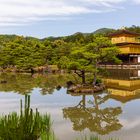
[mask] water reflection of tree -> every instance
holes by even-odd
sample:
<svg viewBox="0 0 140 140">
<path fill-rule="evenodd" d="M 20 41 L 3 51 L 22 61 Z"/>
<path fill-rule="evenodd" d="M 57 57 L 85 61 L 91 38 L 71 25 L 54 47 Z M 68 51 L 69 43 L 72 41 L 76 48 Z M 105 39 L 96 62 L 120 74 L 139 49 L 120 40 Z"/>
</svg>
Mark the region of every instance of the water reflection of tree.
<svg viewBox="0 0 140 140">
<path fill-rule="evenodd" d="M 0 84 L 0 91 L 9 92 L 16 92 L 22 94 L 30 93 L 35 85 L 35 82 L 31 82 L 31 76 L 28 74 L 10 74 L 2 73 L 0 76 L 0 81 L 4 80 L 7 82 L 3 84 Z"/>
<path fill-rule="evenodd" d="M 69 118 L 73 124 L 73 129 L 77 131 L 81 131 L 87 128 L 91 131 L 93 132 L 97 132 L 99 134 L 104 135 L 110 133 L 110 132 L 119 130 L 122 126 L 119 121 L 118 117 L 122 112 L 121 108 L 119 107 L 108 107 L 103 109 L 98 106 L 100 105 L 106 101 L 106 97 L 103 97 L 103 98 L 98 95 L 94 95 L 93 98 L 94 98 L 94 102 L 91 102 L 90 100 L 90 107 L 89 104 L 87 108 L 86 103 L 86 96 L 84 95 L 83 94 L 82 99 L 77 106 L 73 107 L 64 108 L 63 110 L 64 118 Z"/>
<path fill-rule="evenodd" d="M 12 74 L 2 73 L 0 76 L 0 82 L 3 81 L 5 81 L 5 83 L 0 83 L 0 91 L 7 92 L 14 92 L 25 95 L 23 94 L 31 93 L 34 88 L 40 88 L 40 93 L 43 95 L 48 94 L 52 94 L 56 88 L 58 91 L 62 86 L 64 87 L 66 86 L 66 82 L 68 79 L 72 79 L 73 78 L 69 75 L 45 75 L 37 74 L 33 75 L 27 74 Z"/>
</svg>

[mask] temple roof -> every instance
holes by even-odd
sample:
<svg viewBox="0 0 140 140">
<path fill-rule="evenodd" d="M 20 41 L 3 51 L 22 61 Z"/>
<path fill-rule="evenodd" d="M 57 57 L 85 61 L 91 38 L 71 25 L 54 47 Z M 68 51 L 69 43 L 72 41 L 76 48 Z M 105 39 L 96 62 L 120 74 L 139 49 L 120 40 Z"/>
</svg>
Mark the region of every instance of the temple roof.
<svg viewBox="0 0 140 140">
<path fill-rule="evenodd" d="M 122 46 L 122 47 L 126 45 L 131 45 L 140 46 L 140 43 L 131 43 L 127 42 L 123 42 L 121 43 L 117 43 L 116 46 Z"/>
<path fill-rule="evenodd" d="M 108 35 L 110 36 L 108 37 L 113 37 L 122 35 L 126 34 L 124 35 L 136 36 L 136 37 L 140 36 L 140 34 L 138 33 L 132 32 L 124 29 L 122 30 L 118 30 L 118 31 Z"/>
</svg>

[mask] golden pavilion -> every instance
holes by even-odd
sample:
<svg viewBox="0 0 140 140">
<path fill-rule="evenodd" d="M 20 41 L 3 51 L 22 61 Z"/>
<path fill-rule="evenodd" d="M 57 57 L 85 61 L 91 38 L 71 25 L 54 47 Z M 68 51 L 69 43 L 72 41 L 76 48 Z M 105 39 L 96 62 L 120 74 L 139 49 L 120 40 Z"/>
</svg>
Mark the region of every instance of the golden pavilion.
<svg viewBox="0 0 140 140">
<path fill-rule="evenodd" d="M 101 69 L 102 68 L 109 69 L 140 69 L 140 35 L 139 33 L 131 32 L 127 30 L 124 28 L 125 29 L 118 30 L 118 31 L 113 33 L 108 36 L 111 40 L 112 43 L 116 45 L 119 49 L 120 50 L 120 54 L 118 56 L 119 59 L 123 61 L 122 62 L 120 65 L 115 65 L 117 64 L 111 63 L 109 62 L 105 64 L 106 63 L 100 64 Z"/>
<path fill-rule="evenodd" d="M 119 47 L 120 51 L 120 55 L 118 57 L 122 60 L 123 64 L 133 64 L 135 65 L 140 64 L 140 34 L 133 32 L 128 31 L 124 28 L 125 29 L 122 29 L 116 32 L 109 35 L 109 36 L 111 39 L 112 43 Z"/>
</svg>

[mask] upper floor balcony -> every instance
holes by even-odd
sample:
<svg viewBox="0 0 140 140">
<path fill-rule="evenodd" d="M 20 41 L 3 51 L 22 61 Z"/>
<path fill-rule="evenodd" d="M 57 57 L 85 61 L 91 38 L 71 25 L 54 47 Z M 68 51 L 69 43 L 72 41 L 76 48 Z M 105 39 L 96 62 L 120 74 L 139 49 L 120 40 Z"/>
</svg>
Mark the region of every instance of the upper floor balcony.
<svg viewBox="0 0 140 140">
<path fill-rule="evenodd" d="M 120 51 L 120 54 L 140 54 L 140 45 L 129 44 L 129 45 L 118 46 Z"/>
<path fill-rule="evenodd" d="M 113 44 L 126 43 L 140 43 L 140 38 L 136 37 L 128 37 L 122 36 L 120 37 L 112 37 L 111 41 Z"/>
</svg>

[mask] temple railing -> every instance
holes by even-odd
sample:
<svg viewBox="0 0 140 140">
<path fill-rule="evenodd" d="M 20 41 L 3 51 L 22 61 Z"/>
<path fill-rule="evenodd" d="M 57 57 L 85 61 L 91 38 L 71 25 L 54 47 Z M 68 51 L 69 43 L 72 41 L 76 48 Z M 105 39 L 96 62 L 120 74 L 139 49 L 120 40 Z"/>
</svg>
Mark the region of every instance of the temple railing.
<svg viewBox="0 0 140 140">
<path fill-rule="evenodd" d="M 139 69 L 140 71 L 140 64 L 125 64 L 117 65 L 113 64 L 115 65 L 104 64 L 100 64 L 99 66 L 100 68 L 111 69 Z"/>
</svg>

